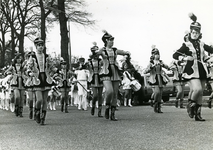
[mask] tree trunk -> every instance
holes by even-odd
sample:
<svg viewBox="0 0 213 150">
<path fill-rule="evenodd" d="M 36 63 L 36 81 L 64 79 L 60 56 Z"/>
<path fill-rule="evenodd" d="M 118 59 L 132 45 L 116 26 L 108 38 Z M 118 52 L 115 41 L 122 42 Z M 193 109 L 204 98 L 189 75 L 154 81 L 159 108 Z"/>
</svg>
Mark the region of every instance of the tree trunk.
<svg viewBox="0 0 213 150">
<path fill-rule="evenodd" d="M 68 36 L 67 22 L 67 18 L 65 12 L 65 6 L 64 4 L 65 0 L 58 0 L 58 9 L 62 11 L 63 12 L 59 13 L 59 20 L 60 26 L 61 42 L 61 55 L 63 59 L 67 62 L 69 68 L 69 60 L 68 45 L 68 39 L 69 41 Z"/>
<path fill-rule="evenodd" d="M 45 43 L 46 39 L 45 24 L 46 24 L 45 21 L 46 17 L 45 19 L 45 12 L 43 4 L 43 0 L 40 0 L 39 3 L 40 3 L 41 13 L 41 38 L 44 42 L 44 47 L 45 45 L 44 49 L 44 53 L 46 54 L 46 48 L 45 44 L 46 42 Z"/>
</svg>

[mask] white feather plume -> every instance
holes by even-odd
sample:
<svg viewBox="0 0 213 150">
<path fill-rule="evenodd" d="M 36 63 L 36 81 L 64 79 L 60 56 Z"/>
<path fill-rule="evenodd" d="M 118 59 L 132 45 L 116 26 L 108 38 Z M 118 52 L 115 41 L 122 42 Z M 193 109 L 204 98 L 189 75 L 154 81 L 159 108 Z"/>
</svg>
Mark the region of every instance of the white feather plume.
<svg viewBox="0 0 213 150">
<path fill-rule="evenodd" d="M 192 21 L 196 22 L 197 21 L 197 17 L 192 13 L 189 13 L 189 16 Z"/>
<path fill-rule="evenodd" d="M 156 45 L 152 45 L 151 48 L 154 49 L 156 48 Z"/>
<path fill-rule="evenodd" d="M 97 46 L 97 43 L 95 42 L 92 43 L 94 44 L 92 45 Z"/>
<path fill-rule="evenodd" d="M 102 30 L 103 33 L 109 33 L 105 30 Z"/>
</svg>

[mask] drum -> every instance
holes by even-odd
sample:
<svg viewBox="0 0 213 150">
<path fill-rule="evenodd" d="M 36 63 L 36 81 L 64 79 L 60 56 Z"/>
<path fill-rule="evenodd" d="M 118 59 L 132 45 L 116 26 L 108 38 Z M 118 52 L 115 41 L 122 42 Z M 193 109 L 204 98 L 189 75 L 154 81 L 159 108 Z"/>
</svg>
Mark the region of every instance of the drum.
<svg viewBox="0 0 213 150">
<path fill-rule="evenodd" d="M 131 80 L 130 87 L 131 87 L 134 92 L 135 90 L 135 92 L 140 90 L 141 89 L 141 85 L 137 80 L 133 80 L 132 82 Z"/>
</svg>

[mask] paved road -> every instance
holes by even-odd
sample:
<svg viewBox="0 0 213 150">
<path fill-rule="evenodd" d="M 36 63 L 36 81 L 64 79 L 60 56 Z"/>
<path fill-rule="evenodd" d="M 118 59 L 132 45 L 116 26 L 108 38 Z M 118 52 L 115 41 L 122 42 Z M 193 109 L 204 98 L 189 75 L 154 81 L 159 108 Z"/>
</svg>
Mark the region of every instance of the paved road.
<svg viewBox="0 0 213 150">
<path fill-rule="evenodd" d="M 116 111 L 116 116 L 120 119 L 117 122 L 111 121 L 104 118 L 98 118 L 96 113 L 94 117 L 90 115 L 90 109 L 87 111 L 80 111 L 75 107 L 69 107 L 69 113 L 66 114 L 59 111 L 59 106 L 56 111 L 48 111 L 47 116 L 46 125 L 42 126 L 38 125 L 35 121 L 28 119 L 28 108 L 24 107 L 24 117 L 22 118 L 15 117 L 13 113 L 1 110 L 0 111 L 0 150 L 213 150 L 213 109 L 203 108 L 203 117 L 207 120 L 204 122 L 196 122 L 188 117 L 186 113 L 186 109 L 178 109 L 173 106 L 166 106 L 164 105 L 162 109 L 164 113 L 160 114 L 154 113 L 152 108 L 150 106 L 120 107 L 118 111 Z"/>
</svg>

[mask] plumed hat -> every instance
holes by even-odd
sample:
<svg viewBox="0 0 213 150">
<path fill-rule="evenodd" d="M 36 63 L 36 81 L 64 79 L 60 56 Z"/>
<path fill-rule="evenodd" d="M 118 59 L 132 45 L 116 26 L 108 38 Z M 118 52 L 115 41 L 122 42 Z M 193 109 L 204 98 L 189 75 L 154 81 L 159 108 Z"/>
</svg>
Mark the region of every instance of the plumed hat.
<svg viewBox="0 0 213 150">
<path fill-rule="evenodd" d="M 60 59 L 60 64 L 62 65 L 66 65 L 67 63 L 63 58 L 62 56 Z"/>
<path fill-rule="evenodd" d="M 91 49 L 91 52 L 94 52 L 98 50 L 100 48 L 98 47 L 96 42 L 93 42 L 93 45 L 95 46 L 91 47 L 90 51 Z"/>
<path fill-rule="evenodd" d="M 35 45 L 42 43 L 43 45 L 44 41 L 39 37 L 35 39 L 34 42 Z"/>
<path fill-rule="evenodd" d="M 151 53 L 152 55 L 157 54 L 159 54 L 159 50 L 157 49 L 155 45 L 152 45 L 152 49 Z"/>
<path fill-rule="evenodd" d="M 32 51 L 29 51 L 26 53 L 27 57 L 34 56 L 35 54 L 35 52 L 31 50 Z"/>
<path fill-rule="evenodd" d="M 20 51 L 15 51 L 15 58 L 19 58 L 21 55 L 22 54 L 18 52 Z"/>
<path fill-rule="evenodd" d="M 114 37 L 105 30 L 103 30 L 104 35 L 102 36 L 102 40 L 106 45 L 106 40 L 109 39 L 114 39 Z"/>
<path fill-rule="evenodd" d="M 61 61 L 60 62 L 61 65 L 66 65 L 68 63 L 64 60 L 63 60 Z"/>
<path fill-rule="evenodd" d="M 200 32 L 201 28 L 201 24 L 198 22 L 197 23 L 197 18 L 193 13 L 189 13 L 189 16 L 192 21 L 193 21 L 190 25 L 190 30 L 195 29 L 195 30 L 199 30 Z"/>
<path fill-rule="evenodd" d="M 85 62 L 85 58 L 81 57 L 80 59 L 79 57 L 79 62 L 84 63 Z"/>
</svg>

